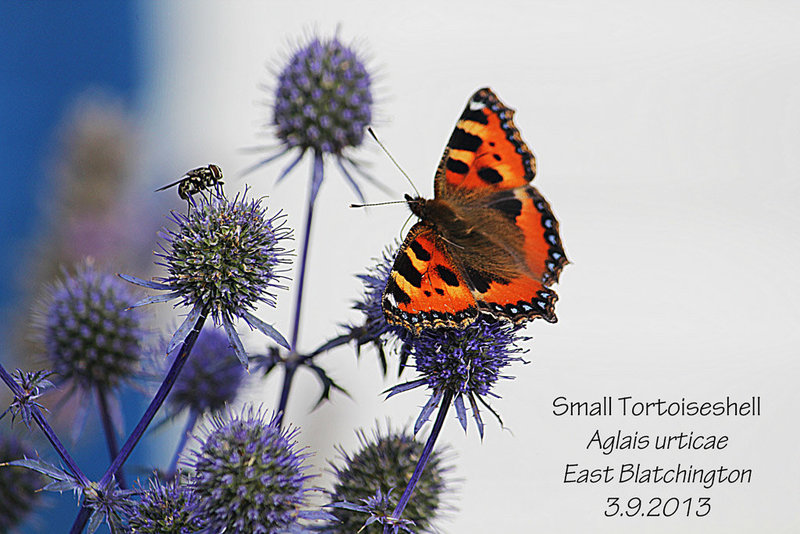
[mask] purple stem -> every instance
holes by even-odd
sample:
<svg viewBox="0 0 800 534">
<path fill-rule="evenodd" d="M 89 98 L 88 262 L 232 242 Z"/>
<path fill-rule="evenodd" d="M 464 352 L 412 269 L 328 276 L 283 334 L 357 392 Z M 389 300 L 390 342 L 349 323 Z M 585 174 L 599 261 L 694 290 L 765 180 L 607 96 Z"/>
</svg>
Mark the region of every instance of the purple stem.
<svg viewBox="0 0 800 534">
<path fill-rule="evenodd" d="M 82 472 L 48 423 L 41 411 L 37 406 L 32 406 L 31 411 L 34 419 L 46 437 L 80 485 L 84 487 L 89 485 L 90 481 Z M 25 397 L 25 393 L 10 374 L 6 370 L 0 363 L 0 377 L 11 390 L 16 398 L 21 399 Z"/>
<path fill-rule="evenodd" d="M 392 513 L 392 517 L 399 520 L 425 468 L 444 423 L 445 418 L 453 399 L 453 391 L 445 391 L 441 401 L 440 408 L 430 434 L 410 480 L 395 509 Z M 384 527 L 383 534 L 390 534 L 391 525 L 387 523 Z"/>
<path fill-rule="evenodd" d="M 314 203 L 318 190 L 323 178 L 323 158 L 319 152 L 315 152 L 311 183 L 309 187 L 308 205 L 299 270 L 298 285 L 291 342 L 293 353 L 296 353 L 299 336 L 300 320 L 306 268 L 310 240 Z M 287 361 L 282 388 L 277 411 L 278 424 L 281 425 L 288 401 L 289 394 L 297 365 L 290 365 Z"/>
<path fill-rule="evenodd" d="M 312 180 L 309 189 L 307 216 L 304 230 L 303 247 L 300 261 L 298 281 L 298 286 L 291 344 L 295 351 L 298 340 L 302 300 L 304 287 L 306 266 L 310 241 L 314 202 L 317 188 L 319 188 L 314 185 L 321 181 L 321 177 L 323 170 L 322 157 L 319 153 L 315 153 L 312 174 Z"/>
<path fill-rule="evenodd" d="M 288 400 L 289 393 L 295 372 L 297 368 L 296 360 L 293 359 L 293 355 L 290 355 L 285 362 L 285 367 L 284 378 L 280 395 L 278 408 L 277 419 L 279 425 L 282 425 L 283 418 Z"/>
<path fill-rule="evenodd" d="M 170 392 L 197 339 L 208 314 L 208 305 L 201 312 L 194 326 L 185 339 L 177 356 L 155 396 L 148 407 L 134 430 L 112 463 L 98 483 L 98 487 L 105 487 L 127 459 Z M 84 528 L 89 516 L 88 508 L 84 504 L 71 528 L 70 534 L 79 534 Z"/>
<path fill-rule="evenodd" d="M 167 472 L 166 478 L 170 480 L 174 478 L 177 471 L 177 466 L 180 458 L 180 454 L 184 449 L 190 434 L 194 428 L 199 417 L 199 413 L 195 409 L 190 409 L 188 419 L 173 457 Z"/>
<path fill-rule="evenodd" d="M 114 428 L 110 414 L 107 397 L 104 390 L 97 386 L 96 392 L 103 428 L 110 457 L 109 460 L 112 461 L 118 455 L 119 449 Z M 123 489 L 127 486 L 124 477 L 123 471 L 121 469 L 118 473 L 117 479 L 120 485 Z"/>
<path fill-rule="evenodd" d="M 68 534 L 80 534 L 89 518 L 90 514 L 90 510 L 88 507 L 82 506 Z"/>
</svg>

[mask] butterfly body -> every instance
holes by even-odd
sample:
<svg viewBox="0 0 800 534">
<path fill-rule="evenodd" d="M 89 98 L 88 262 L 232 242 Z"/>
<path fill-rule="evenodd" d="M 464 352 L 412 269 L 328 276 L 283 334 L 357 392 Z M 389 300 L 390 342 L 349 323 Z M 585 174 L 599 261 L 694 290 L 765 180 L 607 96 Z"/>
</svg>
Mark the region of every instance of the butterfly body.
<svg viewBox="0 0 800 534">
<path fill-rule="evenodd" d="M 558 233 L 558 224 L 546 200 L 529 183 L 535 175 L 535 160 L 512 121 L 513 111 L 503 105 L 490 89 L 481 89 L 473 95 L 453 132 L 436 173 L 433 199 L 406 197 L 410 210 L 421 219 L 410 231 L 399 250 L 382 301 L 387 321 L 417 331 L 426 328 L 467 326 L 483 312 L 501 319 L 519 322 L 539 317 L 554 323 L 556 294 L 549 288 L 567 262 Z"/>
</svg>

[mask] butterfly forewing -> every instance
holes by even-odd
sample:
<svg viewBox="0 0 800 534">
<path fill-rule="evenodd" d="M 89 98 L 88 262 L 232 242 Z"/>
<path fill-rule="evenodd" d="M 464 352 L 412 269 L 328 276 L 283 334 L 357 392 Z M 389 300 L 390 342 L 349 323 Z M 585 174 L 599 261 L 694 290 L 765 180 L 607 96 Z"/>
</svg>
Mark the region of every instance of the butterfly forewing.
<svg viewBox="0 0 800 534">
<path fill-rule="evenodd" d="M 522 139 L 512 119 L 514 111 L 504 106 L 490 89 L 486 88 L 476 92 L 466 106 L 448 142 L 435 179 L 435 196 L 446 195 L 446 186 L 473 190 L 480 189 L 491 191 L 509 189 L 525 185 L 534 178 L 536 170 L 535 158 Z"/>
</svg>

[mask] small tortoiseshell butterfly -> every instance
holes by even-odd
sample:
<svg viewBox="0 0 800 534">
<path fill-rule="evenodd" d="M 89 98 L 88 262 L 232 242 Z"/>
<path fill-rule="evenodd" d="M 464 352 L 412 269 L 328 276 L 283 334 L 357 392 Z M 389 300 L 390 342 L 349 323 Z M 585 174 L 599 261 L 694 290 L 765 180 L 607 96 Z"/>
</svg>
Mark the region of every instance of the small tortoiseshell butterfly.
<svg viewBox="0 0 800 534">
<path fill-rule="evenodd" d="M 555 322 L 554 305 L 558 295 L 548 286 L 556 281 L 567 260 L 563 250 L 556 220 L 547 201 L 530 183 L 536 174 L 535 158 L 522 139 L 512 120 L 514 111 L 505 106 L 489 88 L 483 88 L 471 97 L 448 142 L 434 179 L 434 199 L 406 196 L 410 210 L 421 219 L 409 232 L 398 252 L 382 300 L 382 306 L 387 321 L 417 332 L 424 328 L 451 327 L 463 328 L 471 323 L 482 313 L 517 323 L 541 317 L 549 322 Z"/>
</svg>

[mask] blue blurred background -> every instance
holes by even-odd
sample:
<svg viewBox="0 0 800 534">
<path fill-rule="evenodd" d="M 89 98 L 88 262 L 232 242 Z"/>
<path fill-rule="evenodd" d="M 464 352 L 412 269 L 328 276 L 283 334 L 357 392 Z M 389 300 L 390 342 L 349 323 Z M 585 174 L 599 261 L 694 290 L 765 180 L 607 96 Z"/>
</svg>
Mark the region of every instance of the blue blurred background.
<svg viewBox="0 0 800 534">
<path fill-rule="evenodd" d="M 131 2 L 105 2 L 98 0 L 81 2 L 4 2 L 0 7 L 4 39 L 3 53 L 0 57 L 0 117 L 4 126 L 0 131 L 0 163 L 3 169 L 0 208 L 3 223 L 0 229 L 0 300 L 4 317 L 13 310 L 15 301 L 20 297 L 19 282 L 25 275 L 19 271 L 20 262 L 31 250 L 30 241 L 42 228 L 39 222 L 44 204 L 40 199 L 48 194 L 48 158 L 53 158 L 57 126 L 78 97 L 91 89 L 100 89 L 118 96 L 132 110 L 141 94 L 142 79 L 141 34 L 137 33 L 142 14 L 138 5 Z"/>
<path fill-rule="evenodd" d="M 134 110 L 141 98 L 142 68 L 140 23 L 143 15 L 140 4 L 132 2 L 111 2 L 92 0 L 81 2 L 3 2 L 0 6 L 0 24 L 3 36 L 3 52 L 0 56 L 0 146 L 0 191 L 0 329 L 3 351 L 0 358 L 9 371 L 16 367 L 29 370 L 35 367 L 30 360 L 13 358 L 11 347 L 19 347 L 20 317 L 27 318 L 31 312 L 23 308 L 32 300 L 25 290 L 37 291 L 30 275 L 37 270 L 31 266 L 42 259 L 42 241 L 51 224 L 52 204 L 47 201 L 60 194 L 57 178 L 59 144 L 68 143 L 58 135 L 70 126 L 62 127 L 79 100 L 89 94 L 104 94 L 118 103 L 122 109 Z M 78 511 L 73 496 L 44 495 L 43 506 L 21 530 L 25 532 L 66 532 Z M 103 463 L 95 460 L 109 456 L 93 414 L 79 441 L 80 446 L 73 446 L 68 439 L 69 414 L 60 413 L 66 422 L 61 437 L 91 478 L 102 476 Z M 126 391 L 122 401 L 126 421 L 135 420 L 141 411 L 140 396 Z M 44 459 L 55 460 L 46 442 L 39 440 L 36 447 Z M 132 465 L 147 457 L 146 445 L 132 461 Z M 3 432 L 8 431 L 8 420 L 2 420 Z M 5 401 L 9 394 L 4 390 L 0 397 Z"/>
</svg>

